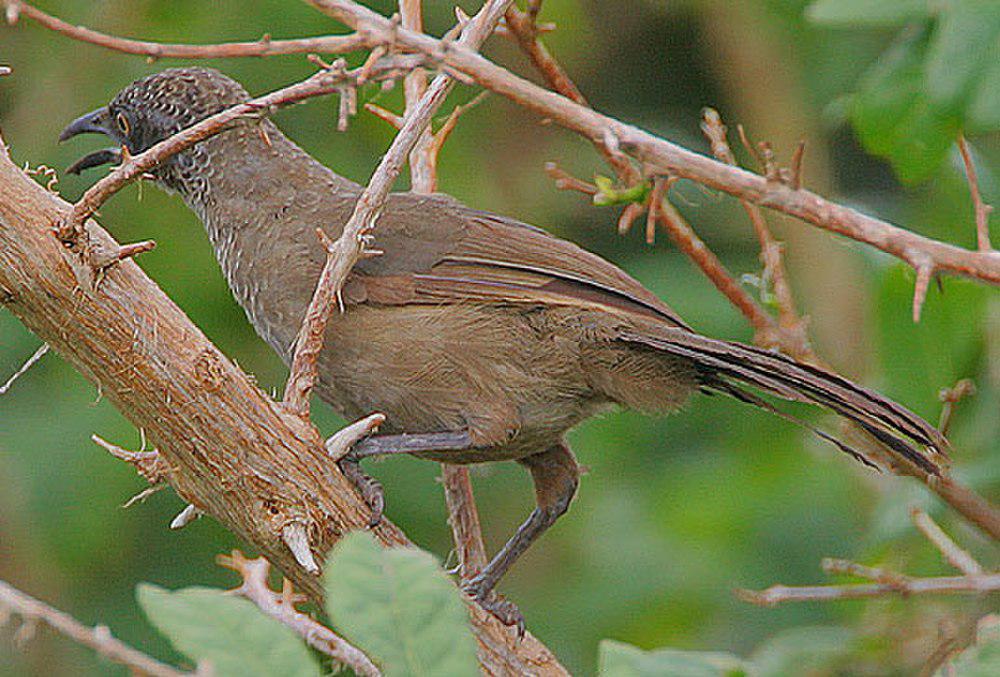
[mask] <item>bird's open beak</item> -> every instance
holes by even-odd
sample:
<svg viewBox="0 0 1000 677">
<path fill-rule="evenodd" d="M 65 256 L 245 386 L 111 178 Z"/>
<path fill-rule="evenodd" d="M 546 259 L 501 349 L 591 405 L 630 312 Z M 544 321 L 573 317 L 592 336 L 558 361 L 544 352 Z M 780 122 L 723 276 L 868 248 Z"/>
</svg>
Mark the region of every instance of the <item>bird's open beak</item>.
<svg viewBox="0 0 1000 677">
<path fill-rule="evenodd" d="M 114 138 L 115 133 L 111 125 L 110 117 L 107 107 L 101 107 L 76 119 L 67 126 L 59 136 L 59 141 L 63 142 L 77 135 L 88 133 L 98 133 Z M 85 169 L 113 162 L 121 162 L 121 147 L 109 147 L 89 154 L 72 164 L 66 171 L 72 174 L 78 174 Z"/>
</svg>

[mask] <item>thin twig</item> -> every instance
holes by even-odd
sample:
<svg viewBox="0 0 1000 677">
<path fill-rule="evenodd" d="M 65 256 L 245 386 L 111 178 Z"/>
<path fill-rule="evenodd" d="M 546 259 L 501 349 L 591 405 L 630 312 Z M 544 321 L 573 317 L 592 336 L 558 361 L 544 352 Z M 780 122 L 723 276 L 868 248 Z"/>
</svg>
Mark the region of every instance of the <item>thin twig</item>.
<svg viewBox="0 0 1000 677">
<path fill-rule="evenodd" d="M 102 656 L 113 662 L 123 665 L 140 674 L 155 677 L 176 677 L 198 673 L 184 672 L 160 662 L 114 638 L 106 626 L 100 625 L 89 627 L 84 625 L 71 616 L 14 588 L 4 581 L 0 581 L 0 611 L 14 612 L 21 616 L 26 625 L 43 622 L 76 642 L 92 649 Z"/>
<path fill-rule="evenodd" d="M 981 195 L 978 176 L 972 156 L 964 135 L 960 134 L 957 140 L 958 147 L 964 164 L 974 207 L 977 233 L 977 244 L 980 252 L 989 252 L 993 249 L 990 242 L 989 225 L 990 215 L 993 209 L 992 205 L 985 202 Z"/>
<path fill-rule="evenodd" d="M 896 594 L 904 596 L 915 594 L 982 594 L 1000 591 L 1000 572 L 984 572 L 980 564 L 967 552 L 959 547 L 924 511 L 914 508 L 910 513 L 915 525 L 941 553 L 949 563 L 965 575 L 959 576 L 922 578 L 909 576 L 886 569 L 867 566 L 849 560 L 829 558 L 822 560 L 822 569 L 829 574 L 841 574 L 867 579 L 873 583 L 823 586 L 788 586 L 777 584 L 762 591 L 736 590 L 736 595 L 745 601 L 762 606 L 773 606 L 786 602 L 827 601 L 878 597 Z"/>
<path fill-rule="evenodd" d="M 50 347 L 47 343 L 43 343 L 15 372 L 0 388 L 0 396 L 6 394 L 16 380 L 26 372 L 48 352 Z"/>
<path fill-rule="evenodd" d="M 761 208 L 745 199 L 741 203 L 749 218 L 760 245 L 760 255 L 765 271 L 765 277 L 773 287 L 778 309 L 778 323 L 780 330 L 777 337 L 783 351 L 797 358 L 815 361 L 816 357 L 811 349 L 806 331 L 806 323 L 798 314 L 794 297 L 781 254 L 781 245 L 774 239 Z M 707 107 L 703 112 L 702 129 L 710 143 L 713 155 L 719 160 L 733 166 L 737 164 L 726 137 L 727 130 L 716 110 Z M 794 174 L 798 178 L 801 172 L 801 152 L 797 161 L 793 160 Z"/>
<path fill-rule="evenodd" d="M 911 510 L 911 518 L 915 525 L 924 535 L 941 553 L 951 565 L 966 575 L 979 575 L 984 573 L 983 567 L 975 560 L 970 553 L 957 545 L 926 512 L 914 506 Z"/>
<path fill-rule="evenodd" d="M 68 23 L 20 0 L 4 0 L 2 4 L 7 11 L 8 23 L 13 12 L 14 18 L 25 16 L 54 31 L 79 41 L 96 45 L 116 51 L 155 59 L 166 58 L 200 59 L 244 57 L 260 57 L 276 55 L 318 53 L 346 53 L 366 47 L 366 41 L 358 34 L 325 36 L 283 40 L 273 40 L 267 35 L 256 41 L 200 45 L 143 41 L 118 37 Z"/>
<path fill-rule="evenodd" d="M 942 407 L 937 428 L 943 435 L 947 435 L 954 411 L 956 405 L 964 398 L 974 395 L 976 391 L 975 383 L 970 379 L 960 379 L 955 385 L 950 388 L 941 389 L 938 396 L 942 403 Z"/>
<path fill-rule="evenodd" d="M 109 442 L 96 434 L 92 434 L 91 439 L 94 443 L 103 448 L 115 457 L 133 466 L 137 472 L 151 484 L 155 485 L 166 480 L 171 470 L 167 463 L 156 450 L 150 451 L 131 451 Z"/>
<path fill-rule="evenodd" d="M 216 558 L 217 564 L 237 572 L 242 578 L 242 584 L 232 592 L 252 601 L 263 612 L 291 629 L 303 638 L 309 646 L 350 668 L 357 674 L 369 677 L 378 677 L 382 673 L 363 652 L 308 615 L 296 610 L 294 604 L 301 599 L 291 591 L 289 583 L 286 578 L 286 588 L 280 593 L 271 590 L 268 584 L 270 563 L 264 558 L 247 559 L 240 551 L 234 550 L 230 556 L 221 555 Z"/>
<path fill-rule="evenodd" d="M 470 580 L 486 565 L 485 547 L 469 471 L 466 466 L 442 464 L 442 479 L 454 542 L 459 558 L 459 576 L 461 580 Z M 437 191 L 437 162 L 440 151 L 464 111 L 475 106 L 487 92 L 482 92 L 464 106 L 456 106 L 440 129 L 432 135 L 429 124 L 409 154 L 412 190 L 417 193 L 429 194 Z M 427 89 L 426 77 L 422 69 L 417 69 L 406 77 L 405 95 L 406 115 L 413 115 Z M 400 0 L 399 4 L 403 27 L 418 31 L 422 31 L 422 9 L 420 0 Z M 464 37 L 465 43 L 472 49 L 479 49 L 494 29 L 497 21 Z M 457 14 L 462 32 L 471 20 Z M 440 81 L 448 76 L 438 76 Z"/>
</svg>

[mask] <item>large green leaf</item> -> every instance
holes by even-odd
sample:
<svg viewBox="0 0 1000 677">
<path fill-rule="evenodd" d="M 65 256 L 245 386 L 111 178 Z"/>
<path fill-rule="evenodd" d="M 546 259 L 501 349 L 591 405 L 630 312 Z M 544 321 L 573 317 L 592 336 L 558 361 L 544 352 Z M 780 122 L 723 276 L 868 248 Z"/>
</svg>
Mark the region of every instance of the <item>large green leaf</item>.
<svg viewBox="0 0 1000 677">
<path fill-rule="evenodd" d="M 819 675 L 836 673 L 836 669 L 854 650 L 854 633 L 847 628 L 818 626 L 794 628 L 778 634 L 756 649 L 751 659 L 756 677 L 779 677 L 796 674 Z"/>
<path fill-rule="evenodd" d="M 429 676 L 461 676 L 478 674 L 475 645 L 468 623 L 466 609 L 458 591 L 430 554 L 414 548 L 381 548 L 368 533 L 357 532 L 344 537 L 333 550 L 327 564 L 324 578 L 327 597 L 327 610 L 336 628 L 370 655 L 382 668 L 386 675 Z"/>
<path fill-rule="evenodd" d="M 995 49 L 1000 40 L 1000 4 L 995 0 L 952 0 L 947 11 L 942 12 L 929 45 L 926 66 L 926 92 L 933 103 L 944 110 L 958 113 L 962 113 L 982 79 L 987 66 L 996 66 L 989 60 L 997 55 Z"/>
<path fill-rule="evenodd" d="M 931 10 L 929 0 L 818 0 L 810 5 L 806 11 L 807 18 L 816 23 L 839 26 L 897 26 L 912 20 L 929 17 Z"/>
<path fill-rule="evenodd" d="M 302 641 L 292 630 L 265 615 L 252 603 L 217 589 L 194 587 L 171 591 L 149 584 L 140 584 L 137 588 L 137 600 L 152 624 L 169 639 L 176 649 L 196 662 L 208 662 L 216 677 L 247 677 L 260 676 L 303 677 L 320 675 L 319 667 Z"/>
<path fill-rule="evenodd" d="M 870 152 L 888 158 L 904 181 L 917 181 L 927 178 L 938 168 L 958 133 L 960 125 L 960 115 L 939 108 L 930 101 L 924 90 L 924 63 L 928 41 L 924 33 L 913 33 L 905 36 L 886 52 L 863 78 L 853 102 L 851 117 L 860 140 Z"/>
<path fill-rule="evenodd" d="M 665 649 L 646 651 L 634 646 L 612 640 L 604 640 L 600 642 L 599 655 L 599 676 L 604 677 L 736 677 L 748 674 L 747 664 L 735 655 L 721 652 L 702 652 Z"/>
</svg>

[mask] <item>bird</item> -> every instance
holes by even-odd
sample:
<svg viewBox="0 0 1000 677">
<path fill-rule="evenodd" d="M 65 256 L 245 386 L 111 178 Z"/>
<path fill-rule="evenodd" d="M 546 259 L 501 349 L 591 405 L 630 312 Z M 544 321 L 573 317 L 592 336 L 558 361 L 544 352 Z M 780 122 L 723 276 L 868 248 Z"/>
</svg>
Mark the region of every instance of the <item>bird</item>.
<svg viewBox="0 0 1000 677">
<path fill-rule="evenodd" d="M 949 444 L 941 432 L 902 405 L 823 368 L 769 350 L 700 335 L 666 303 L 612 263 L 538 227 L 467 206 L 445 194 L 393 192 L 371 233 L 380 255 L 360 260 L 343 287 L 344 312 L 329 325 L 319 360 L 316 394 L 348 421 L 379 411 L 387 417 L 378 433 L 359 443 L 339 465 L 371 507 L 374 524 L 384 509 L 381 488 L 359 465 L 361 458 L 398 452 L 453 465 L 516 460 L 533 479 L 536 506 L 516 532 L 464 589 L 503 622 L 523 630 L 524 621 L 515 604 L 496 593 L 497 584 L 514 563 L 570 507 L 582 470 L 566 441 L 566 432 L 587 418 L 617 406 L 655 414 L 679 411 L 695 393 L 723 394 L 802 424 L 865 464 L 874 463 L 844 441 L 779 409 L 771 400 L 805 401 L 839 415 L 878 441 L 887 452 L 935 476 L 944 472 Z M 327 254 L 315 230 L 339 236 L 363 188 L 320 163 L 281 132 L 272 120 L 249 118 L 161 162 L 149 172 L 160 187 L 179 196 L 202 221 L 230 290 L 260 337 L 287 363 Z M 125 86 L 109 103 L 72 121 L 61 134 L 60 142 L 83 133 L 105 134 L 116 146 L 88 154 L 68 169 L 75 173 L 138 153 L 207 117 L 252 98 L 239 83 L 213 68 L 186 67 L 162 70 Z"/>
</svg>

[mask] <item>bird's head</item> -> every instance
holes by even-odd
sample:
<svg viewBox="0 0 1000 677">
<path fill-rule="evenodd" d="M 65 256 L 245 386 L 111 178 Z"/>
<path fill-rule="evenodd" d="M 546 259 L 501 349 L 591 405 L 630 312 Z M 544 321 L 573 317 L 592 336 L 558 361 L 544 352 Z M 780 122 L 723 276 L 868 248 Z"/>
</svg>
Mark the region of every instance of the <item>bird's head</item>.
<svg viewBox="0 0 1000 677">
<path fill-rule="evenodd" d="M 213 69 L 196 67 L 168 69 L 133 82 L 118 93 L 109 104 L 77 118 L 64 129 L 59 138 L 61 142 L 83 133 L 97 133 L 107 135 L 116 145 L 86 155 L 67 169 L 68 173 L 78 173 L 87 168 L 120 161 L 122 146 L 132 154 L 140 153 L 177 132 L 229 107 L 248 100 L 250 96 L 241 85 L 227 76 Z M 151 173 L 170 184 L 170 172 L 180 169 L 177 165 L 190 163 L 192 156 L 189 152 L 179 154 Z"/>
</svg>

